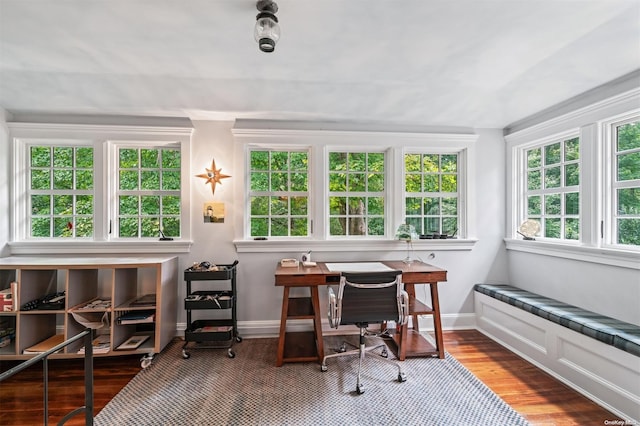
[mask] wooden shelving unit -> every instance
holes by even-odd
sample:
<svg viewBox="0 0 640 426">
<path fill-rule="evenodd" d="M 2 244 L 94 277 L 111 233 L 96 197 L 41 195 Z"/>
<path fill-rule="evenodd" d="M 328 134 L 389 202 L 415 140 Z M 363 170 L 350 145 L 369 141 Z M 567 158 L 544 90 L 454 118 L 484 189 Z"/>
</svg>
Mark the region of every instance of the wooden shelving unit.
<svg viewBox="0 0 640 426">
<path fill-rule="evenodd" d="M 33 355 L 23 354 L 24 350 L 56 334 L 62 334 L 67 339 L 81 332 L 86 327 L 74 317 L 74 313 L 97 322 L 106 317 L 105 325 L 96 332 L 110 335 L 110 351 L 95 356 L 109 356 L 139 354 L 145 354 L 141 361 L 143 367 L 148 366 L 154 355 L 162 350 L 175 335 L 177 305 L 176 298 L 178 275 L 178 257 L 96 257 L 76 258 L 54 257 L 0 257 L 0 289 L 9 288 L 12 281 L 17 282 L 18 301 L 19 307 L 53 292 L 65 292 L 64 309 L 49 310 L 35 309 L 0 313 L 0 321 L 5 320 L 15 326 L 15 337 L 8 346 L 0 348 L 0 359 L 28 359 Z M 122 314 L 136 310 L 154 310 L 155 319 L 152 324 L 119 324 L 117 320 Z M 133 350 L 115 350 L 132 335 L 141 333 L 151 336 L 143 345 Z M 65 358 L 80 357 L 81 342 L 67 346 L 63 353 L 53 354 L 52 358 Z M 147 294 L 155 294 L 155 304 L 135 307 L 131 302 Z M 80 308 L 97 299 L 110 301 L 109 307 L 86 309 Z"/>
</svg>

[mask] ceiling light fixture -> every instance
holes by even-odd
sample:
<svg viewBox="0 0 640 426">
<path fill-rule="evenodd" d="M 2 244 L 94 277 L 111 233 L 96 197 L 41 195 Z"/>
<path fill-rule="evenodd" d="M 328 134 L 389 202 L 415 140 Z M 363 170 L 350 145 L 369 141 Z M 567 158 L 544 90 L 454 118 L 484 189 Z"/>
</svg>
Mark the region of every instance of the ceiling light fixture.
<svg viewBox="0 0 640 426">
<path fill-rule="evenodd" d="M 277 17 L 274 15 L 278 10 L 277 4 L 272 0 L 258 0 L 256 4 L 259 13 L 256 17 L 256 22 L 254 32 L 254 36 L 259 45 L 260 50 L 264 52 L 272 52 L 275 50 L 275 46 L 280 37 L 280 28 Z"/>
</svg>

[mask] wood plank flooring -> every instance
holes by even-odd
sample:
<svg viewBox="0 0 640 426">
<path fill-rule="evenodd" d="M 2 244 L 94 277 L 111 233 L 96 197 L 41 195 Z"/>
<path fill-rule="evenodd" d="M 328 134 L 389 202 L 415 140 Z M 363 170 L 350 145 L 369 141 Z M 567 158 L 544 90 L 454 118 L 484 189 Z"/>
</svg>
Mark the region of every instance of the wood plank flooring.
<svg viewBox="0 0 640 426">
<path fill-rule="evenodd" d="M 620 420 L 615 416 L 475 330 L 444 331 L 446 350 L 531 423 L 536 426 L 604 425 L 606 420 Z M 0 426 L 30 426 L 43 424 L 42 367 L 31 368 L 0 384 Z M 55 424 L 68 412 L 84 403 L 83 365 L 81 360 L 52 360 L 49 367 L 49 424 Z M 96 358 L 94 380 L 95 415 L 140 371 L 139 355 L 125 357 Z M 82 416 L 77 416 L 66 425 L 84 425 Z M 16 364 L 12 362 L 3 362 L 0 369 L 4 371 Z"/>
</svg>

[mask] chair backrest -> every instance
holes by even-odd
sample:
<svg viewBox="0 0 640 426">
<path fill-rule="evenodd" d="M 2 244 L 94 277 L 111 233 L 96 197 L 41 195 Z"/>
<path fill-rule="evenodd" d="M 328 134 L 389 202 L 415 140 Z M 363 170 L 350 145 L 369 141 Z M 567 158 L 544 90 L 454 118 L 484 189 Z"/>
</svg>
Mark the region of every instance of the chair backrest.
<svg viewBox="0 0 640 426">
<path fill-rule="evenodd" d="M 388 321 L 398 321 L 401 315 L 401 309 L 400 300 L 403 289 L 401 278 L 401 271 L 393 270 L 394 271 L 353 273 L 342 272 L 338 297 L 338 302 L 340 313 L 340 324 L 377 323 Z"/>
</svg>

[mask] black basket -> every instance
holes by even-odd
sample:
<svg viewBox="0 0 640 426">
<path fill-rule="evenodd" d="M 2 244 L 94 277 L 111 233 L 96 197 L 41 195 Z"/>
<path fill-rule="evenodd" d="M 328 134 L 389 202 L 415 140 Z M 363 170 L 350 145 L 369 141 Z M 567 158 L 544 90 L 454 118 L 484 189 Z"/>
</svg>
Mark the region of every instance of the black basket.
<svg viewBox="0 0 640 426">
<path fill-rule="evenodd" d="M 200 342 L 215 341 L 219 342 L 226 341 L 231 341 L 233 338 L 234 331 L 232 322 L 228 320 L 197 320 L 192 322 L 191 327 L 185 331 L 185 340 L 190 341 Z"/>
<path fill-rule="evenodd" d="M 198 309 L 228 309 L 233 307 L 234 299 L 233 293 L 230 291 L 195 291 L 185 299 L 185 309 L 191 310 Z"/>
<path fill-rule="evenodd" d="M 210 280 L 224 280 L 231 279 L 235 270 L 237 264 L 237 263 L 226 265 L 216 265 L 219 269 L 216 271 L 211 271 L 207 270 L 203 271 L 195 270 L 193 268 L 189 268 L 184 271 L 184 280 L 187 281 Z"/>
</svg>

